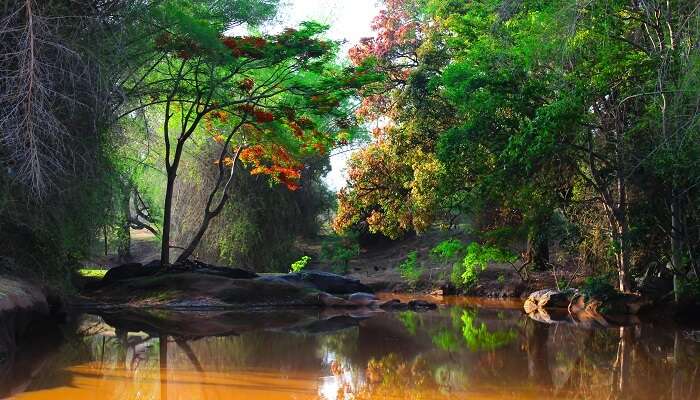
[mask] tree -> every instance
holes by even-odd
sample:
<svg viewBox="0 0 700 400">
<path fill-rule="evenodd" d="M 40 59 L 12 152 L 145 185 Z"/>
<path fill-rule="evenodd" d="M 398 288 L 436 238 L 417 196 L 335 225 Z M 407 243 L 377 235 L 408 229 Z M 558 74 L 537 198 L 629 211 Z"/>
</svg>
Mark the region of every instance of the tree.
<svg viewBox="0 0 700 400">
<path fill-rule="evenodd" d="M 449 215 L 469 214 L 479 223 L 480 233 L 491 240 L 528 236 L 527 262 L 548 266 L 548 248 L 554 223 L 573 226 L 570 238 L 585 260 L 592 248 L 598 264 L 611 264 L 618 276 L 618 289 L 627 292 L 633 290 L 633 276 L 667 258 L 677 277 L 697 276 L 697 224 L 697 173 L 698 131 L 696 106 L 698 97 L 697 8 L 693 2 L 635 3 L 614 0 L 581 4 L 573 2 L 544 3 L 535 1 L 503 2 L 498 0 L 405 2 L 388 0 L 386 8 L 397 12 L 377 17 L 376 38 L 363 40 L 352 54 L 356 62 L 370 63 L 388 75 L 382 96 L 366 93 L 372 119 L 390 121 L 386 128 L 378 129 L 377 142 L 356 157 L 365 161 L 351 165 L 350 186 L 341 194 L 337 224 L 340 228 L 369 221 L 371 215 L 381 215 L 382 225 L 393 231 L 423 229 Z M 432 181 L 423 187 L 423 198 L 440 199 L 422 210 L 409 193 L 416 189 L 417 166 L 434 164 Z M 429 218 L 419 227 L 411 226 L 409 213 L 419 209 Z M 387 186 L 376 185 L 387 171 L 396 172 Z M 427 161 L 415 162 L 417 153 Z"/>
<path fill-rule="evenodd" d="M 4 110 L 0 122 L 0 159 L 13 179 L 28 189 L 37 198 L 44 199 L 52 192 L 56 192 L 77 171 L 84 169 L 86 165 L 95 164 L 96 146 L 110 117 L 109 80 L 101 68 L 103 62 L 95 48 L 100 41 L 110 36 L 111 25 L 102 19 L 118 1 L 106 2 L 103 7 L 93 7 L 92 2 L 55 0 L 47 1 L 25 0 L 10 0 L 0 5 L 0 67 L 3 71 L 0 80 L 0 106 Z"/>
<path fill-rule="evenodd" d="M 171 28 L 157 36 L 153 41 L 155 62 L 145 64 L 140 78 L 136 79 L 127 92 L 144 103 L 136 103 L 134 110 L 146 108 L 147 113 L 163 112 L 160 122 L 164 153 L 166 181 L 163 212 L 161 263 L 169 265 L 173 195 L 179 168 L 187 144 L 192 142 L 194 137 L 208 135 L 220 145 L 219 156 L 213 162 L 218 170 L 218 176 L 207 198 L 197 232 L 178 257 L 179 261 L 185 260 L 193 253 L 213 218 L 220 214 L 228 199 L 235 166 L 239 158 L 252 167 L 251 173 L 263 174 L 293 190 L 297 189 L 302 165 L 297 159 L 306 154 L 323 153 L 335 144 L 336 135 L 347 136 L 352 129 L 352 121 L 345 116 L 343 102 L 367 78 L 362 72 L 344 71 L 331 64 L 336 44 L 316 38 L 326 29 L 323 25 L 305 22 L 299 30 L 288 29 L 277 35 L 236 37 L 223 34 L 226 25 L 204 17 L 202 3 L 184 4 L 176 2 L 179 7 L 174 13 L 167 2 L 155 8 L 152 14 L 160 24 Z M 321 122 L 331 122 L 322 127 Z"/>
</svg>

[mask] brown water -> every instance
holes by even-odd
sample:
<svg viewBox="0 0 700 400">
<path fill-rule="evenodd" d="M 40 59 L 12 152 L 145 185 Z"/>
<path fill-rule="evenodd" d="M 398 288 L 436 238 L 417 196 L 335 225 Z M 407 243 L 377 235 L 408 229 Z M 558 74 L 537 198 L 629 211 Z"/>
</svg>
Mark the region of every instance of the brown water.
<svg viewBox="0 0 700 400">
<path fill-rule="evenodd" d="M 700 399 L 700 334 L 696 331 L 654 324 L 588 329 L 582 329 L 570 324 L 546 325 L 529 319 L 520 311 L 518 302 L 449 301 L 437 311 L 421 313 L 407 312 L 348 315 L 305 312 L 287 310 L 256 314 L 216 312 L 140 314 L 82 315 L 63 327 L 65 337 L 60 344 L 42 346 L 39 331 L 31 355 L 14 366 L 11 382 L 2 382 L 2 396 L 13 391 L 16 399 L 142 399 L 183 400 L 204 399 L 447 399 Z"/>
</svg>

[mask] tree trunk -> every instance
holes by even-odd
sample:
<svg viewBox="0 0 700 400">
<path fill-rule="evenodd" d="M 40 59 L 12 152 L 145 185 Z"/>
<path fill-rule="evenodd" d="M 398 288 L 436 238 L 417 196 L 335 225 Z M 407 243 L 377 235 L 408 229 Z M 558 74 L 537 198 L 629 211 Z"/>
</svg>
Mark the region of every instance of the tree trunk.
<svg viewBox="0 0 700 400">
<path fill-rule="evenodd" d="M 624 293 L 628 293 L 632 291 L 631 279 L 629 271 L 629 246 L 628 241 L 629 229 L 628 221 L 626 188 L 624 162 L 622 154 L 621 134 L 617 132 L 616 137 L 618 161 L 617 180 L 618 201 L 613 213 L 616 220 L 618 241 L 619 248 L 617 249 L 619 286 L 619 290 Z"/>
<path fill-rule="evenodd" d="M 618 248 L 616 257 L 618 266 L 618 276 L 619 280 L 618 285 L 619 290 L 624 293 L 628 293 L 632 291 L 631 279 L 629 271 L 629 246 L 626 238 L 627 234 L 627 229 L 626 224 L 620 223 L 618 227 L 617 240 L 619 248 Z"/>
<path fill-rule="evenodd" d="M 549 325 L 532 320 L 527 320 L 528 325 L 526 329 L 526 345 L 528 365 L 528 376 L 531 381 L 542 387 L 550 388 L 552 385 L 552 377 L 549 362 L 549 357 L 547 345 L 549 337 Z"/>
<path fill-rule="evenodd" d="M 167 266 L 170 264 L 170 233 L 171 229 L 172 207 L 173 196 L 175 180 L 175 169 L 171 167 L 167 172 L 167 181 L 165 199 L 163 213 L 162 239 L 161 244 L 161 266 Z"/>
<path fill-rule="evenodd" d="M 611 391 L 610 399 L 623 399 L 628 398 L 628 394 L 631 387 L 630 374 L 632 365 L 631 354 L 634 338 L 632 332 L 632 328 L 626 327 L 619 327 L 619 340 L 616 360 L 612 368 Z"/>
<path fill-rule="evenodd" d="M 160 400 L 167 400 L 168 396 L 168 336 L 163 334 L 159 334 L 159 348 L 160 380 Z"/>
</svg>

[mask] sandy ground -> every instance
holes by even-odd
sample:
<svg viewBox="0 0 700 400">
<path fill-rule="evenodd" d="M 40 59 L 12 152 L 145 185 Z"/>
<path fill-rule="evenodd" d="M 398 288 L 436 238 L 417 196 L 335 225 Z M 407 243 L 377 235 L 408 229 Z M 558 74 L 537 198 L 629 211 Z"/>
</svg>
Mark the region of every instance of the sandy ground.
<svg viewBox="0 0 700 400">
<path fill-rule="evenodd" d="M 159 241 L 152 233 L 147 230 L 135 230 L 131 229 L 131 236 L 130 257 L 125 259 L 120 257 L 114 253 L 108 253 L 105 257 L 104 253 L 93 256 L 82 264 L 94 267 L 101 267 L 107 269 L 129 262 L 147 263 L 153 260 L 160 258 L 160 246 Z"/>
</svg>

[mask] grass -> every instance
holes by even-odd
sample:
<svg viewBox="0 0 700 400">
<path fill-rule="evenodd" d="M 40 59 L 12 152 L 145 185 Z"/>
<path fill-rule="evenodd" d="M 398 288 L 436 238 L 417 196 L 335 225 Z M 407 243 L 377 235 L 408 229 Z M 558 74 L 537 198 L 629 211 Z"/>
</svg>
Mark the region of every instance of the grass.
<svg viewBox="0 0 700 400">
<path fill-rule="evenodd" d="M 82 277 L 91 278 L 103 278 L 107 271 L 106 269 L 90 268 L 83 268 L 78 271 L 78 272 Z"/>
</svg>

